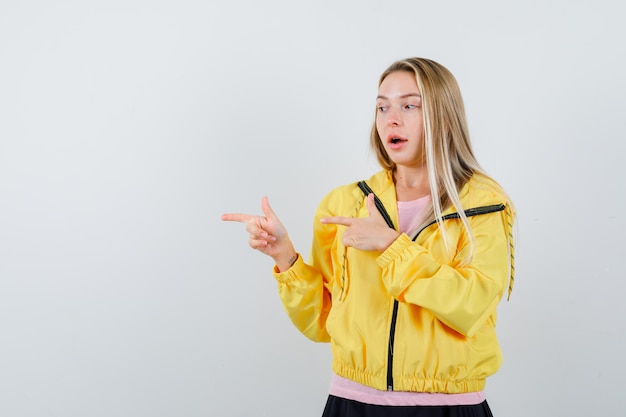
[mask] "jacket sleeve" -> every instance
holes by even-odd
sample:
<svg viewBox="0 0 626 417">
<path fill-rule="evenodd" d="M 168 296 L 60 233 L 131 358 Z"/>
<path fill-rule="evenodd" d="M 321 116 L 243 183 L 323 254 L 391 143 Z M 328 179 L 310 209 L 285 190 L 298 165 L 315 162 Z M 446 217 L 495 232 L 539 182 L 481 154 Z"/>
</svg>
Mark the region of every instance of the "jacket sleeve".
<svg viewBox="0 0 626 417">
<path fill-rule="evenodd" d="M 417 305 L 430 310 L 435 317 L 456 331 L 468 337 L 473 336 L 495 310 L 507 286 L 510 265 L 509 260 L 510 256 L 506 213 L 504 211 L 468 217 L 475 239 L 475 246 L 472 260 L 466 265 L 464 261 L 469 255 L 469 240 L 463 227 L 458 220 L 454 227 L 460 230 L 458 242 L 449 242 L 458 245 L 453 259 L 449 262 L 444 262 L 438 259 L 423 246 L 412 241 L 407 235 L 403 234 L 379 256 L 377 261 L 382 270 L 382 279 L 389 293 L 399 301 Z"/>
<path fill-rule="evenodd" d="M 330 291 L 333 273 L 333 255 L 331 251 L 337 229 L 335 225 L 322 225 L 319 218 L 331 215 L 326 208 L 327 197 L 317 209 L 314 220 L 314 236 L 311 252 L 310 263 L 305 263 L 300 255 L 295 264 L 288 270 L 281 272 L 275 267 L 273 272 L 278 284 L 280 298 L 285 309 L 292 322 L 306 337 L 317 342 L 327 342 L 331 340 L 326 328 L 326 321 L 331 308 L 332 300 Z"/>
</svg>

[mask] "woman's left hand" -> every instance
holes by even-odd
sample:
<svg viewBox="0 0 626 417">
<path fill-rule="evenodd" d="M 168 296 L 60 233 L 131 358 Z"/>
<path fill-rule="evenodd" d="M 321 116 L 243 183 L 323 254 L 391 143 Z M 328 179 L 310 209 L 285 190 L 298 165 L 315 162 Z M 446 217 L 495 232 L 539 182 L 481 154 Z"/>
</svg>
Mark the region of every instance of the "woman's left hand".
<svg viewBox="0 0 626 417">
<path fill-rule="evenodd" d="M 357 218 L 337 216 L 322 218 L 321 222 L 325 224 L 334 224 L 348 227 L 344 232 L 342 241 L 345 246 L 367 251 L 376 251 L 383 252 L 399 236 L 398 232 L 389 227 L 375 205 L 373 192 L 367 196 L 367 206 L 369 213 L 369 217 L 361 218 Z"/>
</svg>

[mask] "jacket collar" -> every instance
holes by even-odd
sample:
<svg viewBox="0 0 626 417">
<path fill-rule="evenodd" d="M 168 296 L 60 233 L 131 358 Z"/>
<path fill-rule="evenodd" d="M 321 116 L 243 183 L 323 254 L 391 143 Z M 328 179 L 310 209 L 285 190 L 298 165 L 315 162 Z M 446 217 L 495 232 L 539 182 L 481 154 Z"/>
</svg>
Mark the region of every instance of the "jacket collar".
<svg viewBox="0 0 626 417">
<path fill-rule="evenodd" d="M 480 174 L 475 174 L 470 179 L 462 188 L 459 193 L 460 200 L 464 210 L 471 209 L 475 209 L 480 207 L 506 204 L 508 200 L 499 186 L 492 179 Z M 391 216 L 395 223 L 397 223 L 397 210 L 395 186 L 391 171 L 386 170 L 382 170 L 373 175 L 367 182 L 374 192 L 380 199 Z M 457 212 L 456 207 L 450 207 L 443 212 L 444 216 Z"/>
</svg>

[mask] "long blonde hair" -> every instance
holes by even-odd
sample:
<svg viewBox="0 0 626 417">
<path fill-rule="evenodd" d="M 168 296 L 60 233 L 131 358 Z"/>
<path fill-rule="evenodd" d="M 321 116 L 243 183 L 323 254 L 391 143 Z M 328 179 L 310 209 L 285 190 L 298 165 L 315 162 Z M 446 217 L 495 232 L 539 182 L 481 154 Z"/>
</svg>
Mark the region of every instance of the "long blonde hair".
<svg viewBox="0 0 626 417">
<path fill-rule="evenodd" d="M 475 243 L 473 234 L 460 200 L 459 191 L 474 173 L 485 174 L 475 157 L 471 146 L 462 96 L 457 81 L 449 70 L 437 62 L 423 58 L 409 58 L 395 62 L 384 71 L 379 80 L 379 86 L 389 74 L 399 71 L 407 72 L 415 75 L 417 84 L 421 93 L 424 128 L 424 145 L 432 205 L 430 212 L 425 217 L 420 229 L 433 221 L 437 221 L 447 248 L 451 249 L 448 243 L 444 223 L 441 219 L 443 212 L 451 206 L 455 207 L 470 238 L 470 253 L 466 262 L 472 258 Z M 370 137 L 370 143 L 382 167 L 395 173 L 396 166 L 385 150 L 374 121 Z"/>
</svg>

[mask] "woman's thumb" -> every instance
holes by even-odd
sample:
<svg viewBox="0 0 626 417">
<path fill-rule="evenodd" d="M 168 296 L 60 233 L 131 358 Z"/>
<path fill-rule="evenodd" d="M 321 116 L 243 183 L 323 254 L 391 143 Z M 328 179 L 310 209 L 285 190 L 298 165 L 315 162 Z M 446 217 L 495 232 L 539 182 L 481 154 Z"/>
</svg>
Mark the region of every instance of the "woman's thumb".
<svg viewBox="0 0 626 417">
<path fill-rule="evenodd" d="M 265 216 L 265 217 L 270 218 L 268 217 L 273 217 L 275 218 L 276 216 L 269 203 L 269 200 L 267 196 L 262 197 L 261 207 L 263 212 Z"/>
</svg>

